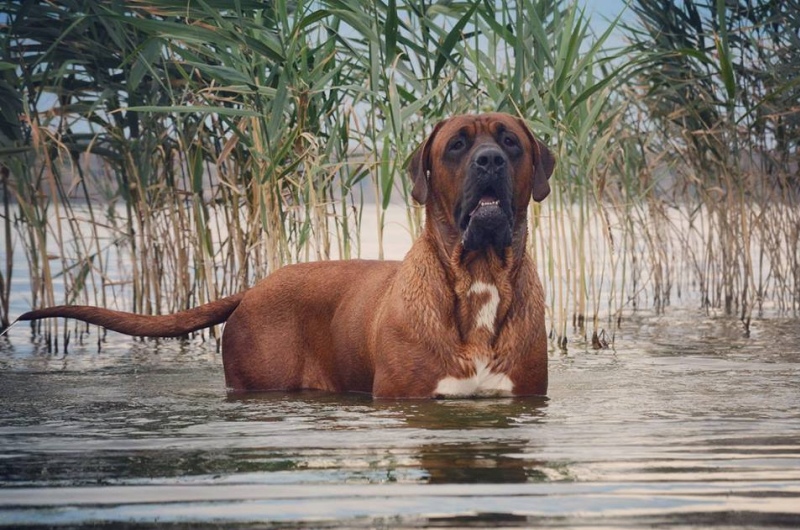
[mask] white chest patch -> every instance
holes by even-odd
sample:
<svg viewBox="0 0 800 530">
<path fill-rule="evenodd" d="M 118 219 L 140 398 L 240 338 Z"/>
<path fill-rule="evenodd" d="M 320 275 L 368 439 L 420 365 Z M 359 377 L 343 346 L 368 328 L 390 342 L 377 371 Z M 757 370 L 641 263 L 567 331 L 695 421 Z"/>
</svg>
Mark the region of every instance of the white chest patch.
<svg viewBox="0 0 800 530">
<path fill-rule="evenodd" d="M 513 395 L 513 383 L 506 375 L 492 372 L 484 359 L 476 359 L 475 364 L 475 375 L 468 378 L 447 377 L 438 382 L 434 395 L 444 397 L 496 397 Z"/>
<path fill-rule="evenodd" d="M 488 293 L 490 298 L 481 306 L 476 317 L 476 327 L 482 327 L 494 333 L 495 329 L 495 322 L 500 299 L 499 292 L 496 286 L 479 281 L 477 281 L 470 286 L 469 294 L 477 294 Z"/>
</svg>

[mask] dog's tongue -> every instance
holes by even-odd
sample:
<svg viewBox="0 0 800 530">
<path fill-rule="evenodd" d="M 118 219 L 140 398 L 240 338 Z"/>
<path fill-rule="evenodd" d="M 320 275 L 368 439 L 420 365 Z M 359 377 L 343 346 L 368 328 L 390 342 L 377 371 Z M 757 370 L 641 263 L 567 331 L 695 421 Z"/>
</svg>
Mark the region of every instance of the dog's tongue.
<svg viewBox="0 0 800 530">
<path fill-rule="evenodd" d="M 488 196 L 482 196 L 478 203 L 475 207 L 470 213 L 470 217 L 474 216 L 481 208 L 492 206 L 499 207 L 499 200 L 494 197 L 486 195 Z"/>
</svg>

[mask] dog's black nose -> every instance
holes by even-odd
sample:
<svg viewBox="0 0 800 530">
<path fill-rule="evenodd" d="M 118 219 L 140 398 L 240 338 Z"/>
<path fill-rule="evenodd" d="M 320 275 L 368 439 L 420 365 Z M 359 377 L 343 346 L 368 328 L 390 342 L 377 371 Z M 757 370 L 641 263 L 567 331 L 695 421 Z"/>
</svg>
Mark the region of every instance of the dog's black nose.
<svg viewBox="0 0 800 530">
<path fill-rule="evenodd" d="M 497 147 L 489 145 L 480 148 L 474 153 L 473 158 L 475 164 L 480 168 L 489 171 L 500 169 L 506 165 L 507 161 L 506 155 Z"/>
</svg>

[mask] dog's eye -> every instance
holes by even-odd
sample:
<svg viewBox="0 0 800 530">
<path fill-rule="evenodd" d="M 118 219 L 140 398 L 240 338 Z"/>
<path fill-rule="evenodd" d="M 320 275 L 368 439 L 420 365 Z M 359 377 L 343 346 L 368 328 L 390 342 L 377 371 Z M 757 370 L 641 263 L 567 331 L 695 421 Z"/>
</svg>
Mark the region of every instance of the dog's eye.
<svg viewBox="0 0 800 530">
<path fill-rule="evenodd" d="M 511 136 L 505 136 L 503 139 L 503 144 L 508 147 L 514 147 L 518 144 L 515 138 Z"/>
<path fill-rule="evenodd" d="M 465 145 L 465 142 L 461 139 L 456 139 L 452 141 L 451 142 L 449 146 L 449 151 L 458 151 L 462 149 Z"/>
</svg>

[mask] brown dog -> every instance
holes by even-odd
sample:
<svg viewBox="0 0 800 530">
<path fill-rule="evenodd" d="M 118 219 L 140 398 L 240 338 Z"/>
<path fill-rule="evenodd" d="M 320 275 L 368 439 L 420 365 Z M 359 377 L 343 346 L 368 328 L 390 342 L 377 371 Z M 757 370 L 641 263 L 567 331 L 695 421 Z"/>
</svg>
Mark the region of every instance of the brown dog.
<svg viewBox="0 0 800 530">
<path fill-rule="evenodd" d="M 414 398 L 498 395 L 545 395 L 547 388 L 547 348 L 542 287 L 527 251 L 527 207 L 531 197 L 540 202 L 550 193 L 548 181 L 555 159 L 520 120 L 502 113 L 457 116 L 440 122 L 412 158 L 408 169 L 414 184 L 412 197 L 427 208 L 424 231 L 402 262 L 350 261 L 308 263 L 284 267 L 247 291 L 190 310 L 167 316 L 143 316 L 86 306 L 62 306 L 25 313 L 19 320 L 69 316 L 134 336 L 178 336 L 226 321 L 222 342 L 225 381 L 232 391 L 254 391 L 307 389 L 370 392 L 377 398 Z"/>
</svg>

